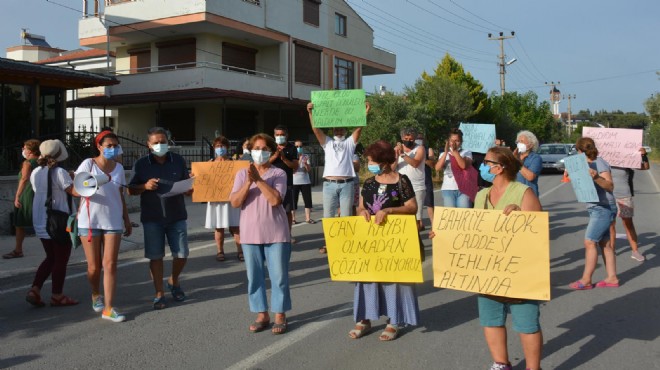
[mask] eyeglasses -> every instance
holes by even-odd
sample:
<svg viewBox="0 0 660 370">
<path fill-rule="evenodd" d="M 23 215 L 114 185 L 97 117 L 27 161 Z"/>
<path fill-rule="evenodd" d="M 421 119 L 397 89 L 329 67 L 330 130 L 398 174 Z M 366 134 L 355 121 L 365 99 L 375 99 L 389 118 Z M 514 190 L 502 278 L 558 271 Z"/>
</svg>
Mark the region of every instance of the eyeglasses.
<svg viewBox="0 0 660 370">
<path fill-rule="evenodd" d="M 502 166 L 502 164 L 498 162 L 490 160 L 488 160 L 484 159 L 483 163 L 488 165 L 490 163 L 494 165 L 497 165 Z"/>
</svg>

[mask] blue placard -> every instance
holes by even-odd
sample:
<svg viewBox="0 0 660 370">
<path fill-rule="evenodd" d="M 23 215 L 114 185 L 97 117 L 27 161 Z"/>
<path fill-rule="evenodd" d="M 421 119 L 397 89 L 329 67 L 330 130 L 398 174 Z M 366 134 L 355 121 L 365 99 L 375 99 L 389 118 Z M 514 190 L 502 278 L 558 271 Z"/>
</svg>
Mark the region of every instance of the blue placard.
<svg viewBox="0 0 660 370">
<path fill-rule="evenodd" d="M 589 172 L 589 166 L 584 153 L 582 153 L 564 158 L 565 168 L 568 174 L 578 202 L 598 202 L 599 198 L 592 178 Z"/>
<path fill-rule="evenodd" d="M 459 129 L 463 132 L 463 140 L 462 149 L 480 153 L 487 153 L 488 150 L 495 145 L 496 134 L 495 125 L 493 124 L 467 123 L 460 123 Z"/>
</svg>

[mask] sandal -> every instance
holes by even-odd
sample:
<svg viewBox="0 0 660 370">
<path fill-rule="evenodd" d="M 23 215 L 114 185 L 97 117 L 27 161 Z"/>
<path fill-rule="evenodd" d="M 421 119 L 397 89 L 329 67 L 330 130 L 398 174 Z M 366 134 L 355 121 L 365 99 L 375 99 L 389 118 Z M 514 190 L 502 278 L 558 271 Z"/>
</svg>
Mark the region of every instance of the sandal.
<svg viewBox="0 0 660 370">
<path fill-rule="evenodd" d="M 271 331 L 273 335 L 278 335 L 286 333 L 287 329 L 287 322 L 286 317 L 283 323 L 274 323 L 272 328 Z"/>
<path fill-rule="evenodd" d="M 576 290 L 588 290 L 593 288 L 595 286 L 592 284 L 586 284 L 586 285 L 579 280 L 578 280 L 568 285 L 570 288 Z"/>
<path fill-rule="evenodd" d="M 45 303 L 41 300 L 41 296 L 40 295 L 36 290 L 32 289 L 30 289 L 27 294 L 26 297 L 26 301 L 36 307 L 44 307 Z"/>
<path fill-rule="evenodd" d="M 186 296 L 182 289 L 181 289 L 180 285 L 175 286 L 171 284 L 168 281 L 167 285 L 171 292 L 172 296 L 173 297 L 175 301 L 181 302 L 185 300 Z"/>
<path fill-rule="evenodd" d="M 387 324 L 385 329 L 381 334 L 379 338 L 380 341 L 390 341 L 394 340 L 398 337 L 399 329 L 397 325 Z M 387 330 L 390 329 L 392 330 Z"/>
<path fill-rule="evenodd" d="M 50 305 L 53 307 L 71 306 L 79 304 L 79 301 L 78 301 L 67 296 L 64 295 L 59 298 L 51 297 Z"/>
<path fill-rule="evenodd" d="M 243 252 L 238 252 L 237 255 L 237 259 L 242 262 L 245 261 L 244 254 Z"/>
<path fill-rule="evenodd" d="M 3 255 L 2 257 L 5 259 L 21 258 L 24 257 L 23 253 L 21 252 L 17 252 L 16 250 L 12 250 L 12 251 L 8 253 Z"/>
<path fill-rule="evenodd" d="M 249 328 L 250 332 L 255 333 L 261 332 L 262 331 L 266 329 L 270 325 L 270 321 L 256 321 L 251 324 Z"/>
<path fill-rule="evenodd" d="M 327 252 L 327 248 L 325 247 L 321 247 L 323 248 L 319 248 L 319 253 L 324 254 L 328 253 Z"/>
<path fill-rule="evenodd" d="M 306 221 L 306 223 L 311 224 L 315 224 L 316 222 L 315 220 L 311 219 L 310 219 Z"/>
<path fill-rule="evenodd" d="M 167 307 L 165 301 L 166 303 L 164 296 L 158 296 L 153 299 L 153 303 L 152 305 L 154 310 L 161 310 Z"/>
<path fill-rule="evenodd" d="M 367 334 L 371 329 L 371 322 L 369 321 L 364 322 L 360 321 L 361 322 L 357 322 L 355 327 L 353 330 L 349 331 L 349 337 L 352 339 L 358 339 Z"/>
<path fill-rule="evenodd" d="M 218 252 L 216 256 L 216 260 L 220 262 L 224 262 L 225 260 L 225 256 L 224 252 Z"/>
</svg>

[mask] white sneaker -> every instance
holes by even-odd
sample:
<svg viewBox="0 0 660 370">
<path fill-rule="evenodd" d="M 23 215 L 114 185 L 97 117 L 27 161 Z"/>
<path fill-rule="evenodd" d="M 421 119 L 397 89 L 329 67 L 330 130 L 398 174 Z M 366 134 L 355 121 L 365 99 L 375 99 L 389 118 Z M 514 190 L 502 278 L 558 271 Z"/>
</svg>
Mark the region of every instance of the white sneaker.
<svg viewBox="0 0 660 370">
<path fill-rule="evenodd" d="M 104 299 L 103 295 L 99 295 L 94 299 L 92 301 L 92 307 L 95 312 L 99 313 L 103 311 L 104 307 Z"/>
<path fill-rule="evenodd" d="M 640 253 L 637 251 L 633 251 L 631 255 L 631 258 L 637 261 L 641 262 L 645 261 L 645 257 Z"/>
<path fill-rule="evenodd" d="M 109 320 L 116 323 L 125 321 L 126 319 L 125 315 L 119 314 L 113 307 L 108 315 L 105 311 L 102 314 L 102 319 L 103 319 Z"/>
</svg>

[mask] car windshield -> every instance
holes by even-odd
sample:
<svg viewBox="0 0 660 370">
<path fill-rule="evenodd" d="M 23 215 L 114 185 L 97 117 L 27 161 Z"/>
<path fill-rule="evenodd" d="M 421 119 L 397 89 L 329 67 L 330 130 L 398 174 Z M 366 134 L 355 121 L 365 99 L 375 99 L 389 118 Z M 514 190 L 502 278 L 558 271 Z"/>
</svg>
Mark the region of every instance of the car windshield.
<svg viewBox="0 0 660 370">
<path fill-rule="evenodd" d="M 556 145 L 541 145 L 539 149 L 538 154 L 568 154 L 567 151 L 566 147 L 563 145 L 558 144 Z"/>
</svg>

